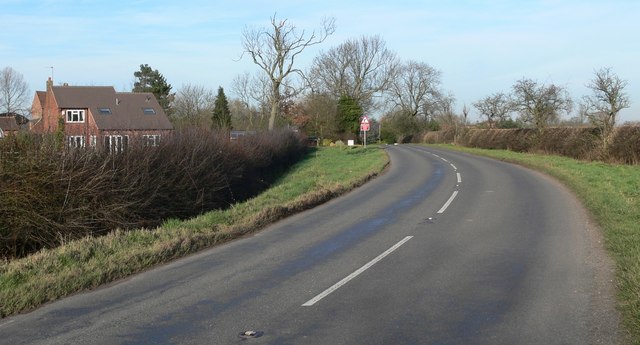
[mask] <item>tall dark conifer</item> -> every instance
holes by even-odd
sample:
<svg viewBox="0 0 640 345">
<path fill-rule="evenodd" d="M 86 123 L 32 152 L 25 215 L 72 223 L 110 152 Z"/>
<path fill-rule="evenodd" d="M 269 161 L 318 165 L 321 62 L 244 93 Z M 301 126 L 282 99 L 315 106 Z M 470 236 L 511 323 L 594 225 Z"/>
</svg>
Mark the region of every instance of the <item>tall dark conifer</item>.
<svg viewBox="0 0 640 345">
<path fill-rule="evenodd" d="M 172 87 L 158 70 L 153 70 L 148 64 L 141 64 L 139 71 L 134 72 L 135 81 L 134 84 L 133 92 L 149 92 L 153 93 L 167 115 L 170 115 L 171 111 L 171 103 L 173 100 L 174 96 L 171 92 Z"/>
<path fill-rule="evenodd" d="M 215 128 L 231 129 L 231 115 L 227 98 L 222 87 L 219 87 L 217 95 L 215 100 L 214 107 L 212 115 L 212 126 Z"/>
</svg>

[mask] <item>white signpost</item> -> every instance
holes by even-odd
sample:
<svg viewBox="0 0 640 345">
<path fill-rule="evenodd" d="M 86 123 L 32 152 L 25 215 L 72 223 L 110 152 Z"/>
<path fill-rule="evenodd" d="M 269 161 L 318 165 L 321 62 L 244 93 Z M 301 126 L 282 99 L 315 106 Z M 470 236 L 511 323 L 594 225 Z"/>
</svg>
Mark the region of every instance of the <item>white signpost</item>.
<svg viewBox="0 0 640 345">
<path fill-rule="evenodd" d="M 367 139 L 367 133 L 370 129 L 370 124 L 369 120 L 367 116 L 363 116 L 360 123 L 360 129 L 364 134 L 364 146 L 366 149 Z"/>
</svg>

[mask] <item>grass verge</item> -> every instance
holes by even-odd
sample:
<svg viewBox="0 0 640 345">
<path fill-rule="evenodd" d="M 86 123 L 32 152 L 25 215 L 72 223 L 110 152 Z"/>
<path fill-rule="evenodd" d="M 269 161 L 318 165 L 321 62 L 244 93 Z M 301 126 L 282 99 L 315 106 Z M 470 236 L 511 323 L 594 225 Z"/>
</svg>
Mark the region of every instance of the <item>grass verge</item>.
<svg viewBox="0 0 640 345">
<path fill-rule="evenodd" d="M 465 148 L 448 145 L 436 145 L 520 164 L 544 172 L 557 178 L 570 188 L 579 197 L 603 230 L 606 247 L 616 265 L 616 285 L 618 301 L 618 309 L 622 312 L 623 322 L 634 343 L 640 344 L 640 166 L 606 164 L 601 162 L 588 162 L 557 156 L 538 155 L 499 150 L 486 150 Z"/>
<path fill-rule="evenodd" d="M 258 230 L 265 226 L 290 215 L 316 206 L 361 185 L 380 173 L 388 163 L 388 158 L 383 150 L 375 147 L 343 150 L 332 148 L 320 149 L 311 153 L 301 162 L 296 165 L 267 191 L 254 198 L 225 210 L 213 211 L 185 221 L 169 220 L 156 229 L 142 229 L 130 231 L 115 231 L 103 237 L 90 237 L 67 243 L 56 249 L 44 250 L 25 258 L 8 262 L 0 262 L 0 318 L 33 309 L 43 304 L 77 292 L 94 288 L 155 266 Z"/>
</svg>

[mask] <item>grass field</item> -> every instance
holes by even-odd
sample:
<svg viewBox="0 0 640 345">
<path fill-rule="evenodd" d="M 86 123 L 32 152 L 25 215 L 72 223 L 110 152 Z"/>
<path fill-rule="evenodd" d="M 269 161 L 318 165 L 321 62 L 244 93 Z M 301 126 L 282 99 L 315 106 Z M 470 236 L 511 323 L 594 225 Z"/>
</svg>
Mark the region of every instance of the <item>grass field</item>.
<svg viewBox="0 0 640 345">
<path fill-rule="evenodd" d="M 355 188 L 382 172 L 388 163 L 388 157 L 382 149 L 371 147 L 350 149 L 327 148 L 311 152 L 304 160 L 296 165 L 269 189 L 257 197 L 223 210 L 210 212 L 186 221 L 169 220 L 156 229 L 141 229 L 127 232 L 115 231 L 105 236 L 70 242 L 56 249 L 46 250 L 22 259 L 0 263 L 0 316 L 4 317 L 29 310 L 73 293 L 94 288 L 155 266 L 258 230 L 289 215 L 308 209 Z"/>
<path fill-rule="evenodd" d="M 481 150 L 442 145 L 441 147 L 452 148 L 475 154 L 486 156 L 523 165 L 546 173 L 557 178 L 574 191 L 602 228 L 607 250 L 616 263 L 616 285 L 619 309 L 622 313 L 624 323 L 634 343 L 640 343 L 640 166 L 606 164 L 599 162 L 587 162 L 556 156 L 537 155 L 498 150 Z"/>
</svg>

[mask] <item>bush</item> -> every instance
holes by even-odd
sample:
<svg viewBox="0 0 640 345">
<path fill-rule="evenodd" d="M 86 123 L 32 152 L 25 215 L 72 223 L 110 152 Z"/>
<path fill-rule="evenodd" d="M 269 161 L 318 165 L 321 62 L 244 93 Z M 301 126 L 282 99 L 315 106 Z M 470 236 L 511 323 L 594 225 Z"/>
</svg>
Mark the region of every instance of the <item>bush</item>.
<svg viewBox="0 0 640 345">
<path fill-rule="evenodd" d="M 583 160 L 598 160 L 615 163 L 636 164 L 640 163 L 640 127 L 624 126 L 616 129 L 613 137 L 605 152 L 599 128 L 587 127 L 582 128 L 568 127 L 548 128 L 541 132 L 535 129 L 467 129 L 459 132 L 455 143 L 463 146 L 486 149 L 499 149 L 520 152 L 539 152 L 560 155 Z M 428 132 L 423 136 L 422 141 L 429 144 L 442 143 L 453 143 L 455 139 L 455 133 L 453 129 L 434 132 Z"/>
<path fill-rule="evenodd" d="M 612 140 L 609 145 L 607 154 L 612 161 L 627 164 L 640 164 L 640 127 L 630 126 L 624 126 L 615 129 Z"/>
<path fill-rule="evenodd" d="M 596 160 L 602 158 L 601 145 L 602 140 L 599 140 L 599 131 L 594 128 L 584 128 L 562 127 L 560 128 L 553 128 L 545 131 L 539 135 L 535 148 L 540 151 L 551 154 L 555 154 L 585 160 Z"/>
<path fill-rule="evenodd" d="M 226 132 L 185 129 L 163 138 L 159 147 L 143 147 L 131 146 L 124 153 L 113 154 L 102 148 L 70 149 L 60 150 L 59 140 L 53 135 L 39 136 L 27 133 L 0 142 L 0 256 L 7 258 L 20 257 L 44 248 L 54 247 L 66 241 L 92 235 L 101 235 L 118 228 L 123 230 L 160 225 L 167 218 L 185 219 L 213 209 L 223 208 L 252 196 L 264 189 L 282 172 L 302 157 L 306 149 L 304 140 L 291 132 L 264 133 L 231 142 Z"/>
</svg>

